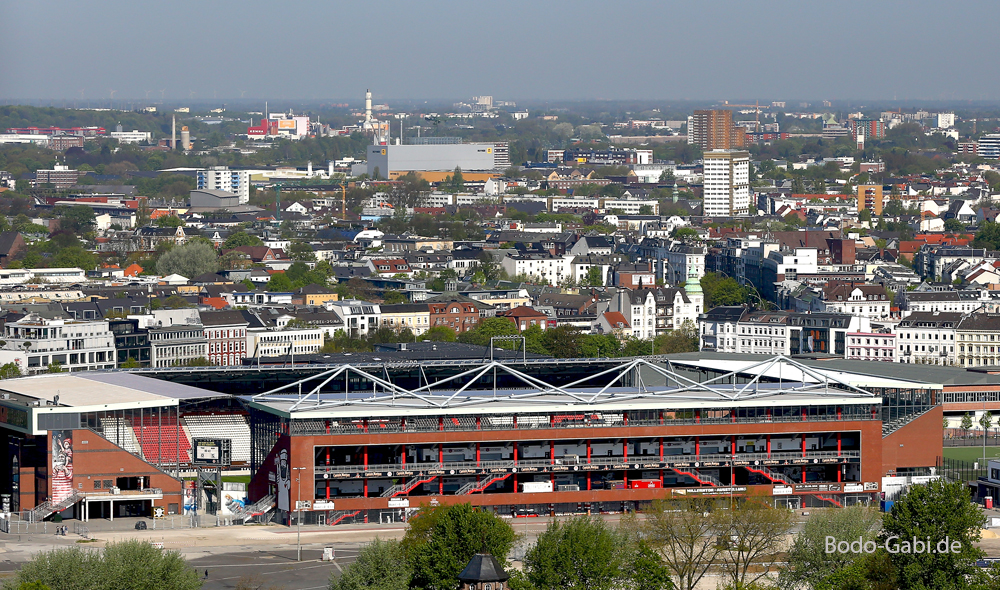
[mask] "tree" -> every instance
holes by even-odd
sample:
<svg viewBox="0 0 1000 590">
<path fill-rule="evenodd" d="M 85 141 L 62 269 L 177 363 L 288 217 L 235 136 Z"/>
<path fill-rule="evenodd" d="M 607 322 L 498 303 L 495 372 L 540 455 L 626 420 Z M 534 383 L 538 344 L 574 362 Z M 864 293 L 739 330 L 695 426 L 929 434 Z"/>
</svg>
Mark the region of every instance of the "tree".
<svg viewBox="0 0 1000 590">
<path fill-rule="evenodd" d="M 408 303 L 409 300 L 400 292 L 396 290 L 386 290 L 383 294 L 383 299 L 385 304 L 401 304 Z"/>
<path fill-rule="evenodd" d="M 63 372 L 63 364 L 57 361 L 53 361 L 48 367 L 47 372 L 50 373 L 59 373 Z"/>
<path fill-rule="evenodd" d="M 160 256 L 156 264 L 157 274 L 164 275 L 177 274 L 189 278 L 193 278 L 206 273 L 213 273 L 219 271 L 219 262 L 217 253 L 211 245 L 203 242 L 191 242 L 175 247 Z"/>
<path fill-rule="evenodd" d="M 94 212 L 93 208 L 85 205 L 78 205 L 72 207 L 64 208 L 59 219 L 59 227 L 61 231 L 67 231 L 79 235 L 87 233 L 93 230 L 96 224 Z"/>
<path fill-rule="evenodd" d="M 565 325 L 560 325 L 554 328 L 550 328 L 544 331 L 542 337 L 542 343 L 545 349 L 546 353 L 558 358 L 579 358 L 583 356 L 581 349 L 582 336 L 576 328 Z"/>
<path fill-rule="evenodd" d="M 620 582 L 627 574 L 625 543 L 601 518 L 579 517 L 562 522 L 553 521 L 525 556 L 524 565 L 528 580 L 538 590 L 580 589 L 595 590 L 611 590 L 618 587 Z"/>
<path fill-rule="evenodd" d="M 644 542 L 640 541 L 636 546 L 636 550 L 630 561 L 630 573 L 632 580 L 631 588 L 635 590 L 673 590 L 675 586 L 672 581 L 670 569 L 666 565 L 658 554 L 654 551 Z"/>
<path fill-rule="evenodd" d="M 969 588 L 971 578 L 977 570 L 975 563 L 985 553 L 974 544 L 979 540 L 987 519 L 977 505 L 971 502 L 969 492 L 964 482 L 947 482 L 938 478 L 923 485 L 913 485 L 883 518 L 883 528 L 879 538 L 882 543 L 896 544 L 897 552 L 890 552 L 889 558 L 897 571 L 901 588 L 952 589 Z M 936 550 L 920 552 L 911 545 L 908 551 L 903 543 L 911 543 L 911 539 L 928 540 Z M 947 539 L 948 551 L 941 551 L 941 543 Z"/>
<path fill-rule="evenodd" d="M 408 590 L 411 574 L 411 570 L 399 540 L 382 540 L 376 537 L 373 541 L 361 548 L 355 561 L 346 567 L 338 578 L 331 574 L 329 590 Z"/>
<path fill-rule="evenodd" d="M 155 220 L 155 224 L 159 227 L 163 227 L 176 228 L 185 226 L 185 222 L 177 216 L 172 214 L 170 215 L 162 215 Z"/>
<path fill-rule="evenodd" d="M 291 280 L 286 273 L 279 272 L 272 275 L 267 284 L 267 291 L 272 292 L 289 292 L 293 290 L 294 286 Z"/>
<path fill-rule="evenodd" d="M 754 495 L 748 495 L 737 500 L 722 519 L 721 536 L 724 541 L 718 556 L 724 573 L 735 589 L 745 588 L 766 578 L 771 567 L 777 562 L 784 547 L 784 538 L 792 526 L 792 511 L 771 507 L 765 498 Z"/>
<path fill-rule="evenodd" d="M 0 379 L 5 379 L 14 378 L 22 376 L 22 372 L 17 364 L 12 362 L 0 366 Z"/>
<path fill-rule="evenodd" d="M 599 266 L 593 266 L 589 268 L 580 286 L 600 287 L 604 285 L 604 278 L 602 268 L 603 267 Z"/>
<path fill-rule="evenodd" d="M 787 567 L 780 572 L 779 580 L 781 588 L 792 590 L 803 587 L 818 587 L 826 582 L 828 578 L 854 562 L 862 555 L 827 550 L 826 541 L 827 536 L 840 540 L 854 541 L 860 538 L 864 542 L 874 540 L 877 536 L 881 523 L 881 517 L 877 510 L 858 504 L 846 508 L 828 511 L 816 515 L 807 520 L 802 530 L 795 538 L 787 558 Z"/>
<path fill-rule="evenodd" d="M 643 527 L 649 542 L 659 553 L 670 570 L 680 590 L 694 590 L 709 568 L 713 566 L 720 548 L 715 540 L 720 512 L 715 510 L 715 501 L 707 498 L 687 497 L 676 499 L 655 501 L 647 514 Z"/>
<path fill-rule="evenodd" d="M 169 309 L 181 309 L 194 307 L 194 305 L 179 295 L 175 294 L 166 298 L 162 303 L 162 307 Z"/>
<path fill-rule="evenodd" d="M 979 425 L 984 430 L 984 437 L 992 425 L 992 420 L 993 416 L 991 411 L 987 410 L 981 417 L 979 421 Z"/>
<path fill-rule="evenodd" d="M 517 327 L 513 322 L 506 318 L 498 317 L 484 319 L 475 329 L 464 332 L 458 335 L 457 340 L 464 343 L 486 346 L 490 345 L 492 337 L 503 336 L 515 336 L 519 334 Z M 497 346 L 501 346 L 509 343 L 501 343 Z"/>
<path fill-rule="evenodd" d="M 256 236 L 247 233 L 247 232 L 241 230 L 233 233 L 228 237 L 222 245 L 222 249 L 228 250 L 244 246 L 258 246 L 262 245 L 262 241 Z"/>
<path fill-rule="evenodd" d="M 859 222 L 870 222 L 872 218 L 871 210 L 866 208 L 858 212 L 858 218 Z"/>
<path fill-rule="evenodd" d="M 966 437 L 968 436 L 968 431 L 972 429 L 973 424 L 973 420 L 971 415 L 967 411 L 963 416 L 961 420 L 961 427 L 964 432 Z"/>
<path fill-rule="evenodd" d="M 954 218 L 945 220 L 944 225 L 944 230 L 951 232 L 964 232 L 967 226 L 959 220 Z"/>
<path fill-rule="evenodd" d="M 506 561 L 507 556 L 515 540 L 515 535 L 509 523 L 492 513 L 473 507 L 469 504 L 422 508 L 410 522 L 401 544 L 413 571 L 411 587 L 426 590 L 452 590 L 458 586 L 458 575 L 476 553 L 484 551 L 490 553 L 502 563 Z"/>
<path fill-rule="evenodd" d="M 130 540 L 108 544 L 101 553 L 74 546 L 36 553 L 30 562 L 25 563 L 4 587 L 16 588 L 24 584 L 42 584 L 54 589 L 97 590 L 120 589 L 145 590 L 196 590 L 201 587 L 201 580 L 195 570 L 186 564 L 179 552 L 157 548 L 145 540 Z"/>
<path fill-rule="evenodd" d="M 120 364 L 118 368 L 129 369 L 141 368 L 141 363 L 135 358 L 130 356 L 125 362 Z"/>
<path fill-rule="evenodd" d="M 289 247 L 289 256 L 292 260 L 301 261 L 315 261 L 316 259 L 315 253 L 310 245 L 305 242 L 294 242 Z"/>
<path fill-rule="evenodd" d="M 706 273 L 700 281 L 705 298 L 705 309 L 710 309 L 717 306 L 734 305 L 739 305 L 747 301 L 747 290 L 731 277 L 722 277 L 713 273 Z"/>
</svg>

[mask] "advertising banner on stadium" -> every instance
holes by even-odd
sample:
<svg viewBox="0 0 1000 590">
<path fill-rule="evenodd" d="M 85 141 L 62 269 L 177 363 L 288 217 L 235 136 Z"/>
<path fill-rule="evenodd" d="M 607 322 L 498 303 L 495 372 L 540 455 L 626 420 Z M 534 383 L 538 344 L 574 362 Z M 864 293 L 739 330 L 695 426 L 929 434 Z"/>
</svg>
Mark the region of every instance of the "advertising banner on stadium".
<svg viewBox="0 0 1000 590">
<path fill-rule="evenodd" d="M 51 500 L 52 504 L 57 504 L 68 498 L 73 492 L 73 463 L 72 430 L 51 431 Z"/>
</svg>

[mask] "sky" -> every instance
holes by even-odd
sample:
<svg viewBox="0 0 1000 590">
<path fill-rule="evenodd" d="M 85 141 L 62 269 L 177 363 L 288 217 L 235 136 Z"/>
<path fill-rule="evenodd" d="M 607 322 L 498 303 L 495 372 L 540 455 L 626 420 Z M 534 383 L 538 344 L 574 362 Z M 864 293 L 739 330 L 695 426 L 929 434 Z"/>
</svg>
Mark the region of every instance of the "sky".
<svg viewBox="0 0 1000 590">
<path fill-rule="evenodd" d="M 153 2 L 138 0 L 0 0 L 0 99 L 107 99 L 115 91 L 115 99 L 254 99 L 360 100 L 369 87 L 377 100 L 405 99 L 450 100 L 490 94 L 497 100 L 949 100 L 1000 100 L 1000 79 L 990 47 L 1000 15 L 997 0 L 837 0 L 586 1 L 477 1 L 419 0 L 393 1 L 217 0 Z"/>
</svg>

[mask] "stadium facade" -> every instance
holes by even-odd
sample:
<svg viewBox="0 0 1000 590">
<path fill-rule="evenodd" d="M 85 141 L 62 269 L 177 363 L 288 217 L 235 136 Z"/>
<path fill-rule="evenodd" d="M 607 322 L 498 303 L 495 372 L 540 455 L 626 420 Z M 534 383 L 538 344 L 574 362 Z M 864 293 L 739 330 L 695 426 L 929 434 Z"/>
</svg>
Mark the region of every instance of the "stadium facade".
<svg viewBox="0 0 1000 590">
<path fill-rule="evenodd" d="M 321 366 L 85 373 L 0 381 L 0 425 L 6 439 L 4 460 L 11 478 L 0 491 L 8 510 L 36 520 L 60 511 L 80 517 L 183 512 L 186 502 L 182 475 L 199 464 L 249 470 L 251 478 L 246 504 L 235 516 L 269 515 L 279 522 L 292 523 L 298 506 L 306 523 L 396 522 L 418 506 L 468 502 L 508 515 L 621 511 L 669 496 L 764 493 L 783 506 L 844 505 L 877 499 L 884 475 L 931 474 L 941 454 L 941 384 L 876 374 L 881 367 L 858 361 L 827 368 L 816 362 L 711 354 L 626 359 L 549 359 L 401 362 L 372 360 Z M 201 455 L 201 445 L 216 443 L 227 452 Z"/>
</svg>

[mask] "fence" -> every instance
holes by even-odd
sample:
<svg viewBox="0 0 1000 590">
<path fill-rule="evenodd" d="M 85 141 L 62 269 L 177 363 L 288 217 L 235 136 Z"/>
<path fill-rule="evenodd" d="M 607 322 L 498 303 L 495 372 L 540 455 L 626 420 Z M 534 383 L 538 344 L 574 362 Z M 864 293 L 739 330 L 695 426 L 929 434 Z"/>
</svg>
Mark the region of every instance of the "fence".
<svg viewBox="0 0 1000 590">
<path fill-rule="evenodd" d="M 938 463 L 938 474 L 949 481 L 957 481 L 966 482 L 975 481 L 980 477 L 985 477 L 987 474 L 987 465 L 981 461 L 975 462 L 963 461 L 963 460 L 941 457 Z"/>
<path fill-rule="evenodd" d="M 984 441 L 981 432 L 978 437 L 958 438 L 947 438 L 943 439 L 943 446 L 948 447 L 982 447 Z M 994 433 L 986 438 L 986 446 L 1000 446 L 1000 434 Z"/>
</svg>

